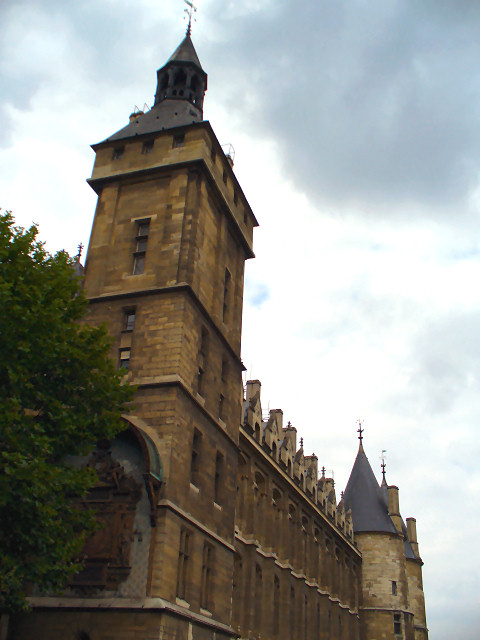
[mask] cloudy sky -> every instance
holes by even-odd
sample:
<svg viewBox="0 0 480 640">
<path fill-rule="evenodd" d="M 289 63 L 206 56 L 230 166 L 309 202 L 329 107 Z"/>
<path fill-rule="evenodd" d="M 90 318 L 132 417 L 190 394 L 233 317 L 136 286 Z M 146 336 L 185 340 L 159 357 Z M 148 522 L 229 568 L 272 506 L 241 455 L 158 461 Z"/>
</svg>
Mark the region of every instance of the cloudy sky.
<svg viewBox="0 0 480 640">
<path fill-rule="evenodd" d="M 235 171 L 260 223 L 255 240 L 256 259 L 247 264 L 243 356 L 249 377 L 262 379 L 263 408 L 281 408 L 305 440 L 306 453 L 315 452 L 328 470 L 333 468 L 338 492 L 345 486 L 357 449 L 356 419 L 364 420 L 366 453 L 378 473 L 382 448 L 387 450 L 387 481 L 399 485 L 402 516 L 416 516 L 424 570 L 428 620 L 431 640 L 479 639 L 479 533 L 480 313 L 480 2 L 474 0 L 200 0 L 192 39 L 210 80 L 204 111 L 221 142 L 235 145 Z M 1 0 L 0 5 L 0 207 L 13 210 L 21 225 L 37 222 L 50 250 L 64 248 L 73 254 L 79 241 L 87 245 L 96 197 L 86 184 L 94 160 L 91 145 L 124 126 L 135 105 L 152 104 L 157 68 L 162 66 L 184 35 L 182 0 L 43 0 Z"/>
</svg>

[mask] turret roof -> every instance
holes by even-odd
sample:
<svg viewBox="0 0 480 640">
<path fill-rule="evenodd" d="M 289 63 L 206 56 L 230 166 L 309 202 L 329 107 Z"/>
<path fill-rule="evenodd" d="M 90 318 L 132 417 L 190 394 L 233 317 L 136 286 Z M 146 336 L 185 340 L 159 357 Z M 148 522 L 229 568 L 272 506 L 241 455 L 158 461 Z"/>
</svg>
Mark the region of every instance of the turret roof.
<svg viewBox="0 0 480 640">
<path fill-rule="evenodd" d="M 169 92 L 160 91 L 158 83 L 154 106 L 147 113 L 140 112 L 132 115 L 129 123 L 121 129 L 108 137 L 104 142 L 117 141 L 138 136 L 156 133 L 162 130 L 194 124 L 203 121 L 203 96 L 207 87 L 207 75 L 202 67 L 190 36 L 186 35 L 180 44 L 165 64 L 157 73 L 157 80 L 164 70 L 178 66 L 196 68 L 196 76 L 200 74 L 202 79 L 197 89 L 187 91 L 181 86 L 177 92 L 176 87 L 169 87 Z"/>
<path fill-rule="evenodd" d="M 167 65 L 170 62 L 187 62 L 192 63 L 202 69 L 202 67 L 190 36 L 186 35 L 184 39 L 167 61 Z"/>
<path fill-rule="evenodd" d="M 364 532 L 368 531 L 389 532 L 395 533 L 396 529 L 388 513 L 388 505 L 385 493 L 380 487 L 377 481 L 363 448 L 363 444 L 360 444 L 356 459 L 344 493 L 344 501 L 346 509 L 351 508 L 354 532 Z"/>
</svg>

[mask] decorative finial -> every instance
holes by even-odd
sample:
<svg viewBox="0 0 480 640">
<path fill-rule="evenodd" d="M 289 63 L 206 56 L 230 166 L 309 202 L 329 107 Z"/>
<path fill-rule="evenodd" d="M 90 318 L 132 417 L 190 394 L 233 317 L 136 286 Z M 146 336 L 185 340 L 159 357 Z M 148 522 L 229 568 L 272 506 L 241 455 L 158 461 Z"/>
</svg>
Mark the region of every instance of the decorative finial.
<svg viewBox="0 0 480 640">
<path fill-rule="evenodd" d="M 364 430 L 362 427 L 362 422 L 360 419 L 356 421 L 359 425 L 359 429 L 356 431 L 360 434 L 359 435 L 358 439 L 360 440 L 360 444 L 362 444 L 363 440 L 363 434 Z"/>
<path fill-rule="evenodd" d="M 344 497 L 344 491 L 341 491 L 341 499 L 345 498 Z"/>
<path fill-rule="evenodd" d="M 303 449 L 303 437 L 301 437 L 300 440 L 300 448 Z"/>
<path fill-rule="evenodd" d="M 325 478 L 325 475 L 326 469 L 323 465 L 321 470 L 322 474 L 322 477 Z"/>
<path fill-rule="evenodd" d="M 77 261 L 79 262 L 81 258 L 82 252 L 84 247 L 83 243 L 80 243 L 77 248 L 78 249 L 78 253 L 76 257 Z"/>
<path fill-rule="evenodd" d="M 291 428 L 292 426 L 291 421 L 288 421 L 287 426 L 287 428 Z"/>
<path fill-rule="evenodd" d="M 381 458 L 382 462 L 381 466 L 382 470 L 383 483 L 384 481 L 386 484 L 386 473 L 385 468 L 386 470 L 385 456 L 386 450 L 382 450 Z"/>
<path fill-rule="evenodd" d="M 197 10 L 196 6 L 189 0 L 184 0 L 185 4 L 189 7 L 183 11 L 188 15 L 188 24 L 187 28 L 186 33 L 187 36 L 191 36 L 191 34 L 192 18 L 195 22 L 195 17 L 194 19 L 193 15 Z"/>
</svg>

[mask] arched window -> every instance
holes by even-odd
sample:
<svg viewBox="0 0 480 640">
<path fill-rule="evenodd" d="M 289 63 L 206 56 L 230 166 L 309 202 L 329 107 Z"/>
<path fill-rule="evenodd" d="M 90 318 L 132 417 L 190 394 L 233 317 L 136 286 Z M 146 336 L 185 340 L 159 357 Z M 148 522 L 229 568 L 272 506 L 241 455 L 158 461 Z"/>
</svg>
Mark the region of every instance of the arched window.
<svg viewBox="0 0 480 640">
<path fill-rule="evenodd" d="M 174 86 L 177 88 L 185 87 L 186 85 L 186 80 L 187 80 L 185 72 L 181 69 L 175 74 L 174 79 Z"/>
<path fill-rule="evenodd" d="M 169 75 L 168 71 L 163 74 L 160 84 L 160 88 L 163 92 L 166 88 L 167 89 L 169 81 Z"/>
</svg>

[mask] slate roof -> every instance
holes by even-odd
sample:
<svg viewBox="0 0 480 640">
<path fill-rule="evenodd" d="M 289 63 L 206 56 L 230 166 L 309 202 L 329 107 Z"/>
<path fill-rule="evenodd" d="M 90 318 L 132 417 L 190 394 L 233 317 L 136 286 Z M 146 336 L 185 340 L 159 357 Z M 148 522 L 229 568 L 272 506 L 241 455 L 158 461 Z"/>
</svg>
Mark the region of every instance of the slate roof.
<svg viewBox="0 0 480 640">
<path fill-rule="evenodd" d="M 203 111 L 190 101 L 183 98 L 175 98 L 169 97 L 154 105 L 150 110 L 134 119 L 124 127 L 101 142 L 117 141 L 142 135 L 155 133 L 161 130 L 190 125 L 194 123 L 203 121 Z M 206 74 L 202 67 L 190 36 L 188 34 L 176 49 L 162 69 L 172 63 L 182 63 L 196 66 L 206 79 Z"/>
<path fill-rule="evenodd" d="M 187 62 L 192 63 L 202 69 L 202 67 L 198 57 L 192 41 L 188 34 L 170 57 L 167 63 L 172 62 Z"/>
<path fill-rule="evenodd" d="M 179 100 L 169 99 L 161 102 L 148 111 L 144 115 L 140 115 L 127 125 L 102 142 L 106 142 L 124 139 L 146 134 L 151 134 L 166 129 L 189 125 L 203 120 L 201 111 L 189 102 L 185 100 Z"/>
<path fill-rule="evenodd" d="M 386 493 L 379 485 L 364 450 L 361 444 L 349 479 L 343 497 L 346 509 L 351 508 L 354 532 L 363 532 L 370 531 L 395 533 L 396 529 L 388 513 L 388 505 Z"/>
</svg>

